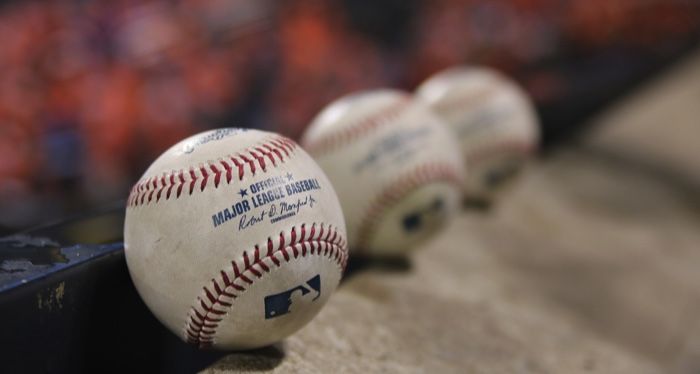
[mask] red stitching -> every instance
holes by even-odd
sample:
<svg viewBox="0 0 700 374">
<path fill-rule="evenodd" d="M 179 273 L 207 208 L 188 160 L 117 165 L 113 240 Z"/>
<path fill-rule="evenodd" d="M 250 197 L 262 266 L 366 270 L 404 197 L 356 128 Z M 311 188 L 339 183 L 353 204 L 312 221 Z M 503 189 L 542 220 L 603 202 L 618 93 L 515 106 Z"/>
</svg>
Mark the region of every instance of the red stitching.
<svg viewBox="0 0 700 374">
<path fill-rule="evenodd" d="M 316 157 L 353 141 L 374 130 L 382 125 L 389 123 L 400 115 L 406 106 L 410 105 L 410 100 L 406 97 L 402 97 L 399 101 L 376 113 L 374 113 L 346 127 L 345 129 L 326 134 L 315 141 L 311 142 L 305 142 L 304 147 Z"/>
<path fill-rule="evenodd" d="M 470 153 L 465 158 L 467 166 L 476 164 L 495 155 L 507 152 L 511 152 L 529 155 L 535 152 L 536 148 L 534 145 L 512 140 L 494 143 Z M 450 111 L 456 109 L 464 109 L 481 102 L 491 96 L 499 92 L 492 86 L 490 87 L 483 87 L 474 92 L 465 93 L 460 96 L 454 96 L 446 100 L 433 104 L 434 109 L 441 111 L 445 110 Z M 497 72 L 495 78 L 510 85 L 510 83 L 505 81 Z"/>
<path fill-rule="evenodd" d="M 385 210 L 397 203 L 407 194 L 428 182 L 444 181 L 461 187 L 462 180 L 459 173 L 452 165 L 444 163 L 428 163 L 420 165 L 400 176 L 395 180 L 376 197 L 371 205 L 369 210 L 361 221 L 358 233 L 358 240 L 357 247 L 360 249 L 365 249 L 370 236 Z"/>
<path fill-rule="evenodd" d="M 234 155 L 229 155 L 221 159 L 209 161 L 207 163 L 186 169 L 176 170 L 145 178 L 139 181 L 132 187 L 127 202 L 127 207 L 134 207 L 171 199 L 173 187 L 176 191 L 174 197 L 179 199 L 183 192 L 183 188 L 187 185 L 189 195 L 193 194 L 197 185 L 199 191 L 203 191 L 209 183 L 209 178 L 213 179 L 214 188 L 218 188 L 225 180 L 225 184 L 231 184 L 233 177 L 233 170 L 237 168 L 239 181 L 243 179 L 247 171 L 254 175 L 258 169 L 265 173 L 268 169 L 267 160 L 274 166 L 286 161 L 298 146 L 295 142 L 283 137 L 274 137 L 260 144 L 248 148 Z"/>
<path fill-rule="evenodd" d="M 335 227 L 327 226 L 328 234 L 323 239 L 324 227 L 321 223 L 318 236 L 314 237 L 317 228 L 314 222 L 311 226 L 311 234 L 305 240 L 306 224 L 302 224 L 300 228 L 301 236 L 297 236 L 297 227 L 291 227 L 289 243 L 285 243 L 286 239 L 284 233 L 280 233 L 276 249 L 271 237 L 267 241 L 267 251 L 261 257 L 261 248 L 256 244 L 252 251 L 252 260 L 250 252 L 244 252 L 241 260 L 231 262 L 231 267 L 229 271 L 221 270 L 218 278 L 211 278 L 211 286 L 204 286 L 200 295 L 190 310 L 184 330 L 185 340 L 202 348 L 211 347 L 218 326 L 222 319 L 235 304 L 235 299 L 253 283 L 253 279 L 261 278 L 272 270 L 273 265 L 279 267 L 292 260 L 288 252 L 291 248 L 295 253 L 299 253 L 297 246 L 304 248 L 307 244 L 311 246 L 312 252 L 302 252 L 301 256 L 305 257 L 309 254 L 314 254 L 313 248 L 316 247 L 316 255 L 322 255 L 331 259 L 344 271 L 348 259 L 346 243 Z"/>
</svg>

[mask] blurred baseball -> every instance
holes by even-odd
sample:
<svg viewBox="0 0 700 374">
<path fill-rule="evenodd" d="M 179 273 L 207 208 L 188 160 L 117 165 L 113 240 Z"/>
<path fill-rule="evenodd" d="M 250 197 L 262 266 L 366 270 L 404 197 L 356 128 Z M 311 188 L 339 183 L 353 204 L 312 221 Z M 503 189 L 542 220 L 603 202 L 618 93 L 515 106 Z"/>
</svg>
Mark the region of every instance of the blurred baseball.
<svg viewBox="0 0 700 374">
<path fill-rule="evenodd" d="M 351 251 L 363 251 L 367 254 L 397 255 L 413 247 L 440 229 L 453 213 L 460 196 L 459 184 L 464 177 L 464 167 L 457 144 L 441 121 L 424 104 L 414 101 L 410 95 L 401 91 L 387 89 L 360 92 L 343 97 L 328 105 L 311 123 L 303 137 L 302 144 L 325 171 L 338 193 L 348 226 L 348 240 Z"/>
<path fill-rule="evenodd" d="M 344 218 L 336 195 L 329 181 L 314 161 L 291 140 L 272 133 L 239 129 L 220 129 L 192 136 L 171 147 L 152 164 L 132 190 L 127 204 L 124 236 L 126 258 L 131 276 L 141 297 L 161 322 L 186 341 L 201 347 L 245 349 L 267 345 L 282 339 L 299 329 L 314 317 L 337 286 L 347 259 Z"/>
<path fill-rule="evenodd" d="M 465 196 L 468 200 L 491 200 L 497 191 L 515 176 L 537 148 L 539 141 L 539 124 L 534 108 L 526 93 L 512 81 L 494 70 L 482 67 L 459 67 L 446 70 L 435 75 L 422 84 L 416 91 L 417 98 L 427 103 L 450 127 L 460 143 L 468 172 L 463 185 Z"/>
</svg>

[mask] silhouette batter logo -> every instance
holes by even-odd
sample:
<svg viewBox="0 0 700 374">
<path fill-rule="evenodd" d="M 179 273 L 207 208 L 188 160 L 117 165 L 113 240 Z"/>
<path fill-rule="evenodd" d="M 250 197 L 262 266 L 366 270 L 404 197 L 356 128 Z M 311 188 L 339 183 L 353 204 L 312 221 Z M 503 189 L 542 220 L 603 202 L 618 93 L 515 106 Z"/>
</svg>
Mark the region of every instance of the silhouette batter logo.
<svg viewBox="0 0 700 374">
<path fill-rule="evenodd" d="M 285 314 L 292 313 L 295 303 L 308 298 L 313 291 L 315 294 L 311 300 L 312 302 L 318 299 L 321 293 L 321 282 L 320 275 L 316 275 L 307 281 L 305 285 L 301 285 L 280 293 L 266 296 L 264 300 L 265 306 L 265 319 L 275 318 Z"/>
<path fill-rule="evenodd" d="M 426 222 L 435 216 L 445 213 L 445 204 L 441 198 L 437 198 L 429 206 L 422 210 L 414 212 L 405 216 L 403 219 L 403 226 L 406 232 L 411 232 L 416 231 L 425 226 Z"/>
</svg>

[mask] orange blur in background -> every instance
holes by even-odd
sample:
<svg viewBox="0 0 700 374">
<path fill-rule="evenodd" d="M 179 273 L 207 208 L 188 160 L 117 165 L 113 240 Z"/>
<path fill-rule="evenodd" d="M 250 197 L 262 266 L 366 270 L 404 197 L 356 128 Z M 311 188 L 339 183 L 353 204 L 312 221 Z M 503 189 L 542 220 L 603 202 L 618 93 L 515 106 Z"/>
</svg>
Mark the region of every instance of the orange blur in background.
<svg viewBox="0 0 700 374">
<path fill-rule="evenodd" d="M 410 89 L 433 72 L 454 64 L 477 62 L 495 66 L 519 78 L 540 105 L 571 89 L 569 79 L 543 69 L 531 69 L 567 53 L 589 54 L 608 48 L 650 49 L 662 54 L 675 43 L 697 34 L 700 17 L 698 2 L 687 1 L 587 0 L 525 0 L 358 1 L 246 1 L 208 0 L 154 1 L 59 0 L 51 2 L 35 1 L 9 1 L 0 6 L 0 218 L 0 226 L 9 231 L 33 225 L 125 197 L 129 187 L 154 157 L 183 137 L 213 127 L 234 126 L 263 128 L 296 138 L 310 120 L 325 104 L 348 92 L 369 87 L 392 86 Z"/>
</svg>

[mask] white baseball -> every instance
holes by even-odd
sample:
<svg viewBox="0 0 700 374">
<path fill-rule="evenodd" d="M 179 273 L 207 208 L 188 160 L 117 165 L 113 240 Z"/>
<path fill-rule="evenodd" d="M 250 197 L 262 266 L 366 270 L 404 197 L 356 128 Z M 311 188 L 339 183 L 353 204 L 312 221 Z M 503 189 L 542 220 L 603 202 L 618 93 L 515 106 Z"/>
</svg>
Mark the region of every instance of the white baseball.
<svg viewBox="0 0 700 374">
<path fill-rule="evenodd" d="M 348 240 L 351 251 L 362 250 L 369 254 L 395 255 L 412 248 L 441 228 L 454 212 L 460 195 L 459 183 L 463 178 L 464 169 L 458 146 L 440 120 L 424 105 L 413 100 L 409 94 L 395 90 L 376 90 L 362 92 L 343 97 L 328 105 L 313 121 L 304 135 L 302 144 L 325 171 L 335 187 L 341 202 L 348 227 Z"/>
<path fill-rule="evenodd" d="M 132 190 L 127 204 L 124 236 L 126 259 L 131 276 L 141 297 L 161 322 L 183 339 L 198 346 L 228 349 L 250 349 L 279 341 L 302 327 L 316 315 L 337 286 L 347 259 L 345 223 L 337 197 L 329 181 L 314 161 L 292 141 L 278 135 L 257 130 L 221 129 L 202 133 L 183 140 L 166 151 L 152 164 Z"/>
<path fill-rule="evenodd" d="M 422 84 L 416 92 L 416 96 L 430 105 L 433 109 L 450 127 L 461 144 L 464 157 L 468 171 L 464 184 L 464 192 L 467 199 L 491 200 L 496 192 L 519 172 L 523 165 L 532 155 L 539 143 L 539 129 L 538 120 L 533 105 L 524 91 L 512 81 L 494 70 L 482 67 L 460 67 L 446 70 L 435 75 Z"/>
</svg>

